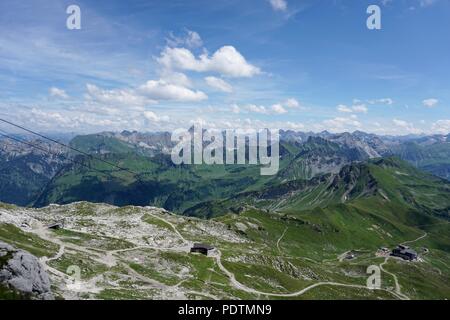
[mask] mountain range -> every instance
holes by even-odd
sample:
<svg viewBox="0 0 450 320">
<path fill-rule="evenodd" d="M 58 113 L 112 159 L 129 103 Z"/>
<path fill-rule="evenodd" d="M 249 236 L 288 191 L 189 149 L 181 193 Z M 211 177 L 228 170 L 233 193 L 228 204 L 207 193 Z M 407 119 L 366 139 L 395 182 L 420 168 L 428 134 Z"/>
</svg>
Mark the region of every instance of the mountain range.
<svg viewBox="0 0 450 320">
<path fill-rule="evenodd" d="M 168 132 L 146 133 L 124 131 L 119 133 L 107 132 L 96 134 L 75 136 L 69 142 L 71 147 L 82 152 L 80 153 L 50 141 L 22 137 L 29 145 L 6 138 L 0 139 L 0 201 L 27 206 L 43 206 L 53 203 L 69 203 L 75 201 L 105 202 L 115 205 L 155 205 L 181 213 L 203 202 L 222 199 L 265 186 L 293 180 L 309 180 L 325 174 L 337 174 L 344 166 L 373 159 L 395 156 L 410 163 L 417 168 L 448 180 L 450 176 L 450 140 L 448 135 L 392 137 L 388 136 L 379 136 L 358 131 L 352 133 L 332 134 L 328 132 L 315 133 L 280 131 L 280 170 L 275 177 L 263 177 L 258 174 L 256 166 L 208 166 L 204 165 L 178 166 L 173 165 L 170 158 L 170 151 L 174 144 Z M 99 160 L 99 158 L 118 166 L 113 167 Z M 34 148 L 30 145 L 37 145 L 39 149 Z"/>
<path fill-rule="evenodd" d="M 142 133 L 125 131 L 120 133 L 103 133 L 72 137 L 69 147 L 24 136 L 0 140 L 0 161 L 1 201 L 11 204 L 0 204 L 0 258 L 0 267 L 13 277 L 0 282 L 0 297 L 49 297 L 72 299 L 268 299 L 278 298 L 317 299 L 443 299 L 450 297 L 450 232 L 448 226 L 450 219 L 449 143 L 448 136 L 395 137 L 381 136 L 359 132 L 338 134 L 283 131 L 280 135 L 280 169 L 275 176 L 261 176 L 258 165 L 173 165 L 169 153 L 172 146 L 169 133 Z M 42 269 L 42 263 L 49 276 L 32 278 L 41 291 L 23 291 L 23 286 L 4 285 L 24 276 L 24 268 Z M 411 246 L 418 254 L 418 261 L 410 262 L 388 256 L 389 252 L 399 244 Z M 370 266 L 380 268 L 382 277 L 381 285 L 376 291 L 366 288 L 367 270 Z M 215 249 L 210 256 L 194 255 L 188 252 L 195 243 L 205 243 Z M 31 265 L 14 272 L 15 261 L 25 255 Z M 80 270 L 81 282 L 74 283 L 68 272 L 74 267 Z M 54 230 L 45 227 L 63 220 L 65 225 Z"/>
<path fill-rule="evenodd" d="M 339 172 L 320 175 L 308 180 L 270 181 L 251 191 L 229 193 L 229 197 L 198 203 L 178 215 L 164 209 L 147 206 L 116 206 L 83 202 L 34 208 L 26 208 L 0 204 L 0 240 L 14 247 L 0 259 L 0 268 L 13 264 L 7 260 L 17 252 L 23 255 L 33 254 L 44 265 L 52 284 L 52 292 L 36 290 L 36 294 L 65 299 L 405 299 L 444 299 L 450 297 L 450 234 L 448 226 L 450 215 L 450 182 L 423 172 L 396 157 L 373 159 L 343 166 Z M 418 260 L 412 262 L 389 256 L 389 251 L 399 244 L 408 245 L 418 252 Z M 381 269 L 381 286 L 374 290 L 366 286 L 368 267 Z M 188 253 L 194 243 L 205 243 L 214 248 L 207 256 Z M 17 288 L 3 285 L 0 280 L 0 298 L 24 296 Z M 54 230 L 45 227 L 63 220 L 65 225 Z M 70 276 L 73 270 L 79 270 L 79 279 Z M 39 281 L 35 286 L 44 287 Z"/>
</svg>

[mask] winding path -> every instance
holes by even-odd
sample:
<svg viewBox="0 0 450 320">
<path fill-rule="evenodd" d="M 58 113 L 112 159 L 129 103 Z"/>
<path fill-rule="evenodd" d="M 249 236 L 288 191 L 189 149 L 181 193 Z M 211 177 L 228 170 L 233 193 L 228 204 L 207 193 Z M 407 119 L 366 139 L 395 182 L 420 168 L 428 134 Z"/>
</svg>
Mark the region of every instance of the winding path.
<svg viewBox="0 0 450 320">
<path fill-rule="evenodd" d="M 277 248 L 280 253 L 281 253 L 281 250 L 279 244 L 282 239 L 286 233 L 288 229 L 288 227 L 286 227 L 284 231 L 280 237 L 277 241 Z"/>
<path fill-rule="evenodd" d="M 388 271 L 383 268 L 384 265 L 388 262 L 389 258 L 390 257 L 386 257 L 383 263 L 382 262 L 379 266 L 382 271 L 392 276 L 394 280 L 395 284 L 395 292 L 398 296 L 402 297 L 403 300 L 410 300 L 409 297 L 408 297 L 401 292 L 401 288 L 397 277 L 395 274 Z"/>
<path fill-rule="evenodd" d="M 403 242 L 403 244 L 408 244 L 419 241 L 420 240 L 428 236 L 428 233 L 426 232 L 425 231 L 424 235 L 421 236 L 414 240 L 410 240 L 410 241 Z"/>
<path fill-rule="evenodd" d="M 115 250 L 103 250 L 95 249 L 97 252 L 82 246 L 70 243 L 65 243 L 49 234 L 48 230 L 41 224 L 33 232 L 43 239 L 55 244 L 59 246 L 59 250 L 53 257 L 49 258 L 44 257 L 42 261 L 46 268 L 53 273 L 61 277 L 67 278 L 69 276 L 54 268 L 50 267 L 47 263 L 60 258 L 65 253 L 65 249 L 69 248 L 89 254 L 91 259 L 109 266 L 114 266 L 118 264 L 116 254 L 118 253 L 147 248 L 162 250 L 161 248 L 156 248 L 149 246 L 138 246 L 131 248 Z M 237 289 L 252 294 L 271 297 L 298 297 L 315 288 L 321 286 L 333 286 L 355 288 L 369 290 L 373 290 L 364 285 L 350 284 L 328 281 L 324 281 L 315 283 L 298 291 L 289 293 L 281 293 L 265 292 L 248 287 L 237 280 L 235 275 L 224 267 L 222 263 L 222 254 L 220 250 L 216 248 L 216 252 L 211 256 L 215 261 L 220 270 L 228 277 L 231 285 Z M 164 284 L 140 274 L 126 264 L 120 263 L 127 271 L 132 276 L 156 288 L 163 289 L 177 288 L 182 283 L 172 286 Z M 396 275 L 382 268 L 388 261 L 390 257 L 387 257 L 379 266 L 382 271 L 392 276 L 395 282 L 395 291 L 384 289 L 375 289 L 377 290 L 387 292 L 400 299 L 406 300 L 410 298 L 403 294 Z M 148 213 L 153 217 L 162 221 L 171 226 L 173 230 L 180 238 L 183 241 L 184 245 L 180 247 L 170 248 L 163 248 L 168 250 L 181 251 L 185 252 L 191 242 L 185 239 L 174 224 L 164 218 Z M 275 245 L 281 254 L 280 243 L 289 228 L 287 226 Z M 414 240 L 404 242 L 404 244 L 415 242 L 426 237 L 426 233 Z M 192 291 L 187 291 L 186 293 L 200 294 L 208 296 L 208 293 L 204 293 Z"/>
<path fill-rule="evenodd" d="M 291 293 L 270 293 L 257 290 L 250 288 L 236 280 L 235 275 L 224 267 L 221 261 L 221 254 L 220 250 L 217 250 L 217 253 L 214 257 L 218 266 L 229 278 L 232 285 L 236 288 L 240 290 L 248 293 L 266 296 L 277 297 L 296 297 L 300 296 L 304 294 L 310 290 L 320 286 L 335 286 L 356 288 L 369 290 L 373 290 L 366 286 L 360 285 L 347 284 L 334 282 L 319 282 L 311 285 L 301 290 Z M 397 293 L 384 289 L 376 289 L 379 290 L 384 291 L 394 295 L 395 296 L 400 299 L 403 299 L 403 297 Z"/>
<path fill-rule="evenodd" d="M 171 227 L 175 233 L 179 236 L 184 243 L 190 243 L 190 242 L 186 240 L 183 236 L 177 229 L 175 225 L 166 219 L 163 218 L 155 215 L 152 213 L 149 212 L 146 214 L 150 215 L 156 219 L 160 220 L 171 226 Z"/>
<path fill-rule="evenodd" d="M 394 273 L 390 272 L 383 268 L 383 267 L 388 261 L 390 257 L 389 256 L 385 258 L 384 262 L 379 265 L 380 269 L 384 272 L 392 276 L 394 280 L 395 286 L 395 293 L 400 296 L 405 300 L 410 300 L 410 298 L 401 292 L 401 287 L 399 283 L 398 278 Z M 429 235 L 426 231 L 423 235 L 413 240 L 408 241 L 401 243 L 404 245 L 416 242 L 428 236 Z"/>
</svg>

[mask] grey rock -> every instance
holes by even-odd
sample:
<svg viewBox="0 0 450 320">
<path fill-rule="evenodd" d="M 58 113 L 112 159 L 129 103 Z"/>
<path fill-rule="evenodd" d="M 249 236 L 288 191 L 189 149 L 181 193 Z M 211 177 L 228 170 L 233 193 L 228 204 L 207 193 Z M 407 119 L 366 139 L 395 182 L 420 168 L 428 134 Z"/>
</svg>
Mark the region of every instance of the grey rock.
<svg viewBox="0 0 450 320">
<path fill-rule="evenodd" d="M 25 251 L 16 249 L 6 243 L 0 242 L 0 257 L 3 257 L 9 254 L 12 257 L 0 267 L 0 283 L 4 283 L 18 291 L 35 298 L 49 300 L 54 298 L 51 290 L 51 286 L 49 277 L 41 263 L 39 262 L 38 258 Z"/>
<path fill-rule="evenodd" d="M 14 249 L 11 245 L 1 242 L 0 243 L 0 253 L 5 253 L 5 254 L 9 251 L 14 251 Z"/>
</svg>

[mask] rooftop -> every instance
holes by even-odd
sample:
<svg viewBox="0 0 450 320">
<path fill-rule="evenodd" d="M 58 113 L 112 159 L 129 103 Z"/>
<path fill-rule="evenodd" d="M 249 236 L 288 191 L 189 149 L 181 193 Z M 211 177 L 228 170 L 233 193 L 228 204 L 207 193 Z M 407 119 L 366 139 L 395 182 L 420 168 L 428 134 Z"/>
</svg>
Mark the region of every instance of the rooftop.
<svg viewBox="0 0 450 320">
<path fill-rule="evenodd" d="M 194 243 L 193 248 L 200 248 L 208 250 L 213 250 L 214 248 L 214 247 L 207 244 L 199 243 Z"/>
</svg>

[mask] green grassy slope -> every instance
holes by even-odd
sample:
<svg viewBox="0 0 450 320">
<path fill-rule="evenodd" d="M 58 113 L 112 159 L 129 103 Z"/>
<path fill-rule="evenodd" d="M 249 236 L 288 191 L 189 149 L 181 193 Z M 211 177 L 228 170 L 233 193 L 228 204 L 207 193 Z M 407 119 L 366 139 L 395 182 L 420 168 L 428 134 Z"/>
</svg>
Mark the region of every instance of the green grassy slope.
<svg viewBox="0 0 450 320">
<path fill-rule="evenodd" d="M 302 210 L 325 207 L 338 204 L 371 203 L 391 207 L 393 211 L 397 208 L 405 208 L 427 214 L 441 216 L 445 218 L 449 217 L 450 200 L 448 196 L 450 192 L 450 184 L 444 180 L 418 170 L 407 163 L 396 158 L 381 158 L 366 162 L 356 163 L 343 167 L 339 173 L 320 176 L 309 180 L 296 180 L 283 183 L 275 183 L 257 191 L 240 193 L 228 199 L 211 201 L 199 204 L 184 213 L 193 216 L 218 215 L 235 211 L 244 206 L 251 206 L 270 211 L 291 212 Z"/>
<path fill-rule="evenodd" d="M 393 152 L 401 158 L 409 162 L 419 168 L 446 179 L 450 179 L 450 142 L 442 143 L 437 143 L 429 145 L 420 145 L 414 142 L 407 142 L 405 143 L 393 148 Z"/>
<path fill-rule="evenodd" d="M 238 192 L 258 189 L 264 186 L 271 178 L 270 176 L 260 176 L 260 166 L 254 165 L 189 165 L 175 166 L 172 162 L 169 155 L 158 155 L 154 157 L 148 157 L 135 152 L 126 152 L 128 147 L 112 138 L 107 138 L 105 149 L 115 150 L 116 152 L 95 156 L 138 174 L 118 169 L 96 159 L 83 156 L 77 156 L 76 160 L 84 165 L 72 164 L 67 166 L 56 175 L 32 204 L 37 207 L 47 205 L 51 203 L 68 203 L 76 201 L 102 202 L 117 205 L 156 205 L 179 213 L 199 203 L 207 200 L 227 198 Z M 280 149 L 281 163 L 282 168 L 293 159 L 298 149 L 295 145 L 289 145 L 282 144 Z M 92 152 L 94 147 L 98 146 L 99 142 L 92 138 L 81 137 L 73 140 L 72 144 L 78 147 L 82 146 L 86 152 Z M 84 138 L 88 141 L 84 144 Z"/>
<path fill-rule="evenodd" d="M 116 208 L 99 204 L 81 203 L 37 209 L 28 209 L 32 216 L 48 221 L 50 216 L 70 216 L 70 228 L 48 232 L 48 237 L 65 243 L 66 249 L 60 257 L 50 261 L 48 265 L 63 273 L 73 264 L 80 266 L 83 280 L 96 284 L 96 291 L 80 294 L 80 298 L 117 299 L 151 299 L 168 297 L 164 291 L 176 288 L 190 298 L 203 299 L 219 298 L 248 299 L 398 299 L 393 274 L 398 278 L 401 294 L 411 299 L 442 299 L 450 297 L 450 230 L 448 222 L 441 218 L 384 205 L 374 196 L 371 202 L 363 202 L 361 197 L 350 203 L 330 205 L 323 208 L 285 212 L 268 212 L 257 209 L 247 209 L 237 214 L 229 214 L 208 220 L 171 215 L 137 207 Z M 379 247 L 392 247 L 405 242 L 419 253 L 420 261 L 410 262 L 391 258 L 385 263 L 381 275 L 381 290 L 369 290 L 365 287 L 368 266 L 384 264 L 385 258 L 375 254 Z M 166 246 L 168 242 L 178 238 L 177 231 L 188 241 L 209 243 L 221 251 L 221 263 L 243 286 L 262 293 L 250 292 L 234 287 L 228 275 L 220 268 L 214 256 L 192 255 L 182 248 Z M 41 247 L 41 251 L 52 249 L 47 254 L 51 258 L 58 252 L 57 248 L 48 248 L 48 242 L 38 238 L 19 236 L 24 232 L 8 225 L 6 241 L 22 247 Z M 159 243 L 158 247 L 134 243 L 139 237 L 134 231 L 137 223 L 151 227 L 153 231 L 141 234 L 145 239 L 157 235 L 153 239 Z M 318 283 L 324 284 L 298 295 L 277 297 L 270 294 L 292 294 Z M 67 288 L 56 279 L 54 286 L 57 294 L 66 292 Z M 347 252 L 355 253 L 355 258 L 348 260 L 341 257 Z M 327 284 L 331 282 L 348 286 L 344 287 Z M 114 237 L 103 233 L 114 231 Z M 104 222 L 112 224 L 105 230 Z M 115 260 L 114 265 L 105 264 Z"/>
</svg>

